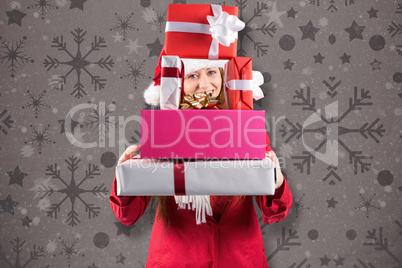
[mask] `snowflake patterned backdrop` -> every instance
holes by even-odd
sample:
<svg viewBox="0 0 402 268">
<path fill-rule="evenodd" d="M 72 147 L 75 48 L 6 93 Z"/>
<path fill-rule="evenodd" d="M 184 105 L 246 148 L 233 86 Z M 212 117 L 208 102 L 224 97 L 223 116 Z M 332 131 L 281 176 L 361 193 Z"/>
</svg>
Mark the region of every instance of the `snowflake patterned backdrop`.
<svg viewBox="0 0 402 268">
<path fill-rule="evenodd" d="M 400 207 L 402 192 L 401 144 L 402 134 L 402 2 L 390 0 L 260 0 L 227 0 L 219 2 L 180 0 L 162 1 L 150 0 L 122 1 L 90 0 L 2 0 L 0 4 L 0 150 L 1 154 L 0 221 L 0 267 L 99 267 L 145 267 L 151 230 L 155 215 L 149 208 L 141 219 L 133 226 L 126 226 L 117 221 L 109 206 L 108 200 L 117 160 L 125 146 L 140 142 L 139 122 L 123 122 L 120 117 L 138 116 L 141 109 L 151 109 L 142 98 L 143 89 L 150 83 L 164 40 L 167 5 L 173 3 L 238 5 L 240 18 L 247 24 L 238 36 L 238 56 L 253 57 L 253 69 L 261 71 L 264 77 L 263 91 L 266 98 L 255 102 L 255 109 L 266 111 L 271 145 L 280 158 L 294 198 L 290 216 L 283 222 L 265 226 L 258 209 L 269 267 L 346 267 L 363 268 L 402 267 L 402 211 Z"/>
</svg>

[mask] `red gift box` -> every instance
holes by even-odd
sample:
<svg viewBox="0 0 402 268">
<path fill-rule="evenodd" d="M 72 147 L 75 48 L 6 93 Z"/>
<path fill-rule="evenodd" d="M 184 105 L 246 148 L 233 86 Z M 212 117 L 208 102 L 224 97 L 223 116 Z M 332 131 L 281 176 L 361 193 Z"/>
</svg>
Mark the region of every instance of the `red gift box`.
<svg viewBox="0 0 402 268">
<path fill-rule="evenodd" d="M 233 7 L 213 5 L 179 4 L 170 4 L 168 8 L 165 35 L 165 49 L 167 55 L 177 55 L 182 58 L 192 58 L 229 59 L 237 55 L 237 32 L 244 28 L 244 23 L 238 19 L 238 6 Z M 230 38 L 229 44 L 223 45 L 221 43 L 227 43 Z M 215 24 L 217 27 L 211 27 Z M 209 22 L 212 21 L 212 26 Z M 208 18 L 207 16 L 213 16 Z"/>
<path fill-rule="evenodd" d="M 225 100 L 227 109 L 236 110 L 253 110 L 253 88 L 252 59 L 248 57 L 234 57 L 226 64 L 225 69 Z"/>
<path fill-rule="evenodd" d="M 265 119 L 265 111 L 205 110 L 141 110 L 141 158 L 162 158 L 175 159 L 179 158 L 200 159 L 265 159 L 266 140 Z"/>
</svg>

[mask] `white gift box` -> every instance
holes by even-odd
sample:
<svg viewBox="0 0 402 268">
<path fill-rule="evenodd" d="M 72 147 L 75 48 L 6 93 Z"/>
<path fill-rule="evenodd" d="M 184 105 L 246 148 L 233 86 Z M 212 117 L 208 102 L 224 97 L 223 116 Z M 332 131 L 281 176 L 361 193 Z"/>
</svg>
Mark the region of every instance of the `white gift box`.
<svg viewBox="0 0 402 268">
<path fill-rule="evenodd" d="M 126 196 L 152 196 L 156 195 L 171 196 L 180 194 L 193 195 L 273 195 L 275 191 L 275 186 L 276 174 L 275 165 L 269 158 L 261 160 L 207 160 L 185 161 L 180 164 L 182 173 L 178 172 L 178 164 L 170 160 L 144 159 L 130 159 L 116 167 L 117 195 Z"/>
<path fill-rule="evenodd" d="M 182 70 L 182 62 L 178 56 L 162 56 L 161 63 L 162 70 L 161 73 L 160 103 L 161 110 L 172 109 L 178 109 L 180 103 L 182 80 L 181 74 Z"/>
</svg>

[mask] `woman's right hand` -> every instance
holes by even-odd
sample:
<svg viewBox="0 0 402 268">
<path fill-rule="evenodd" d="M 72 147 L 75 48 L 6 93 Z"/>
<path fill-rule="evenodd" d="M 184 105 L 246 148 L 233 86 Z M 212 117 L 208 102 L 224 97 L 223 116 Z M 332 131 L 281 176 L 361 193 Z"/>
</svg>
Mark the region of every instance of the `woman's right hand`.
<svg viewBox="0 0 402 268">
<path fill-rule="evenodd" d="M 119 165 L 128 160 L 135 157 L 134 156 L 135 152 L 139 150 L 140 149 L 140 145 L 130 145 L 121 156 L 118 161 L 118 165 Z"/>
</svg>

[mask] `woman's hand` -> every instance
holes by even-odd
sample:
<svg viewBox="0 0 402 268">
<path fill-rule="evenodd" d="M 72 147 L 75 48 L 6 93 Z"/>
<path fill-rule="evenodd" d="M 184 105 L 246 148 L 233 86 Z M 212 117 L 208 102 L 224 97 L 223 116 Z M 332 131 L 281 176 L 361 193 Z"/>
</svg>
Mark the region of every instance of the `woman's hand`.
<svg viewBox="0 0 402 268">
<path fill-rule="evenodd" d="M 274 151 L 268 151 L 270 152 L 266 152 L 266 157 L 272 160 L 276 166 L 277 177 L 277 181 L 275 185 L 275 189 L 277 189 L 282 186 L 284 179 L 283 175 L 281 171 L 279 161 Z"/>
<path fill-rule="evenodd" d="M 140 145 L 130 145 L 121 156 L 118 161 L 118 165 L 134 157 L 135 152 L 139 150 L 140 149 Z"/>
</svg>

